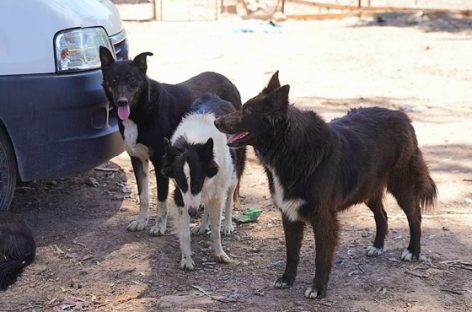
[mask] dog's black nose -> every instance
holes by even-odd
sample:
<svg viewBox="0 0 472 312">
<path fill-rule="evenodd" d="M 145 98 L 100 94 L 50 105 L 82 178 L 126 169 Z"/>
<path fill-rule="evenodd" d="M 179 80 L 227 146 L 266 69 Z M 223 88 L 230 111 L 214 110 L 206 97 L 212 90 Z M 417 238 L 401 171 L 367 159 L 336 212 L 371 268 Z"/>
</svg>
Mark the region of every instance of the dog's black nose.
<svg viewBox="0 0 472 312">
<path fill-rule="evenodd" d="M 189 207 L 188 209 L 188 213 L 190 217 L 196 217 L 198 213 L 197 208 L 195 207 Z"/>
<path fill-rule="evenodd" d="M 117 105 L 120 106 L 124 106 L 128 105 L 128 99 L 124 98 L 119 98 L 117 101 Z"/>
</svg>

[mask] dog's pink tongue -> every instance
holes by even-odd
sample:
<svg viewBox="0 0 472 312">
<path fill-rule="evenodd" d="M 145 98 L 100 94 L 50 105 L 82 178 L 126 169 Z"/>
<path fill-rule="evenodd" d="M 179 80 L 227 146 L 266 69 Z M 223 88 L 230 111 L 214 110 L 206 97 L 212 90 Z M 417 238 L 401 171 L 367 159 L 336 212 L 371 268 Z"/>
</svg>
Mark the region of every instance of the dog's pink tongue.
<svg viewBox="0 0 472 312">
<path fill-rule="evenodd" d="M 118 109 L 118 115 L 121 120 L 127 120 L 129 117 L 130 113 L 130 109 L 129 105 L 124 105 L 126 106 L 119 106 Z"/>
<path fill-rule="evenodd" d="M 246 132 L 241 132 L 234 134 L 229 137 L 227 141 L 227 143 L 231 144 L 232 143 L 243 137 L 248 133 Z"/>
</svg>

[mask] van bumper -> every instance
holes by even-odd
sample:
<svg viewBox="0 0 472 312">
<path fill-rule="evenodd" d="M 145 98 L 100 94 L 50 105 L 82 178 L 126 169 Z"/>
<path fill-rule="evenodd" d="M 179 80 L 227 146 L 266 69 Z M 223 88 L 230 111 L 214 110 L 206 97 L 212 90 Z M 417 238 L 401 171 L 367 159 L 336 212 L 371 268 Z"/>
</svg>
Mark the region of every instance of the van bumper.
<svg viewBox="0 0 472 312">
<path fill-rule="evenodd" d="M 93 168 L 119 154 L 125 149 L 119 130 L 115 112 L 109 112 L 109 105 L 102 87 L 102 74 L 100 69 L 84 72 L 59 75 L 51 74 L 8 76 L 0 76 L 0 119 L 10 138 L 15 151 L 18 168 L 19 178 L 23 181 L 68 175 Z"/>
</svg>

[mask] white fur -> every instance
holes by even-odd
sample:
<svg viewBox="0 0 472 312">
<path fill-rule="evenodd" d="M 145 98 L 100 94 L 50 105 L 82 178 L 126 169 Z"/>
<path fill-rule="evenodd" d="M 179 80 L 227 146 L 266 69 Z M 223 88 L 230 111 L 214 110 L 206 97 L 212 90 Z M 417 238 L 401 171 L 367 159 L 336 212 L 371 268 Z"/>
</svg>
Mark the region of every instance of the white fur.
<svg viewBox="0 0 472 312">
<path fill-rule="evenodd" d="M 297 221 L 301 221 L 301 218 L 299 214 L 299 209 L 302 205 L 306 204 L 305 200 L 299 198 L 295 198 L 287 200 L 284 199 L 285 195 L 285 191 L 279 179 L 275 169 L 268 167 L 272 175 L 273 181 L 273 185 L 274 189 L 272 194 L 272 199 L 275 204 L 288 219 L 293 222 Z"/>
<path fill-rule="evenodd" d="M 211 236 L 216 260 L 227 263 L 232 261 L 223 250 L 221 243 L 221 218 L 223 207 L 225 208 L 225 218 L 224 233 L 228 234 L 232 232 L 233 228 L 231 220 L 232 203 L 232 195 L 237 184 L 237 180 L 229 148 L 226 144 L 227 142 L 226 135 L 218 131 L 214 125 L 215 118 L 213 114 L 191 114 L 184 117 L 171 139 L 172 144 L 180 137 L 184 137 L 187 142 L 195 144 L 204 143 L 211 137 L 214 143 L 213 151 L 214 153 L 214 160 L 219 167 L 218 172 L 213 178 L 206 178 L 201 193 L 195 196 L 191 194 L 190 190 L 185 193 L 182 193 L 185 206 L 183 211 L 176 214 L 177 222 L 176 221 L 178 235 L 182 254 L 181 267 L 184 269 L 193 269 L 193 261 L 191 257 L 189 229 L 189 221 L 187 209 L 190 205 L 198 208 L 199 204 L 204 204 L 208 214 L 211 231 Z M 190 177 L 190 170 L 187 163 L 185 164 L 184 171 L 189 185 L 191 184 Z M 176 209 L 182 209 L 180 206 Z"/>
<path fill-rule="evenodd" d="M 139 197 L 140 211 L 138 217 L 136 220 L 130 222 L 127 228 L 130 231 L 142 231 L 146 226 L 148 222 L 149 200 L 149 161 L 142 161 L 143 177 L 141 193 L 140 192 Z"/>
<path fill-rule="evenodd" d="M 370 257 L 376 257 L 381 255 L 383 251 L 383 249 L 377 248 L 373 246 L 368 246 L 366 250 L 366 255 Z"/>
<path fill-rule="evenodd" d="M 154 226 L 150 228 L 150 234 L 153 236 L 157 236 L 164 235 L 166 231 L 167 219 L 167 202 L 165 201 L 158 201 L 157 204 L 157 209 L 156 222 Z"/>
<path fill-rule="evenodd" d="M 314 288 L 311 286 L 307 288 L 305 292 L 305 297 L 309 299 L 316 299 L 317 297 L 317 292 L 318 292 L 316 288 Z"/>
<path fill-rule="evenodd" d="M 149 149 L 145 144 L 137 143 L 138 133 L 138 125 L 130 119 L 122 121 L 124 129 L 124 134 L 123 132 L 126 150 L 130 156 L 138 158 L 142 162 L 143 170 L 143 177 L 141 193 L 139 195 L 140 207 L 140 211 L 137 219 L 131 222 L 130 223 L 127 228 L 130 231 L 143 231 L 147 224 L 149 217 L 148 217 L 150 201 L 149 198 L 149 160 L 150 158 Z M 167 216 L 167 209 L 166 202 L 157 202 L 157 210 L 156 223 L 150 230 L 150 234 L 155 236 L 164 234 L 166 230 Z"/>
<path fill-rule="evenodd" d="M 407 249 L 406 249 L 402 252 L 401 259 L 401 260 L 406 261 L 412 261 L 412 257 L 413 257 L 412 253 Z"/>
<path fill-rule="evenodd" d="M 124 128 L 124 135 L 125 147 L 128 153 L 132 156 L 138 158 L 142 161 L 148 161 L 150 156 L 148 147 L 140 143 L 136 143 L 138 135 L 138 129 L 137 124 L 130 119 L 126 120 L 122 121 Z"/>
</svg>

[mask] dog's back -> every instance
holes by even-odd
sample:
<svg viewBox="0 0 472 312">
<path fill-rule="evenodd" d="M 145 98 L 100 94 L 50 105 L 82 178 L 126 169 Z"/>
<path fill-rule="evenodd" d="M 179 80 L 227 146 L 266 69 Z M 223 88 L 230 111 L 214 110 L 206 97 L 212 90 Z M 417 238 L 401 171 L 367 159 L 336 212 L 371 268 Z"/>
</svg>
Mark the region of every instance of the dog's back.
<svg viewBox="0 0 472 312">
<path fill-rule="evenodd" d="M 5 213 L 0 213 L 0 290 L 6 290 L 9 286 L 15 282 L 25 267 L 32 263 L 35 257 L 36 247 L 33 236 L 30 230 L 26 225 L 23 220 L 13 214 L 4 212 Z"/>
<path fill-rule="evenodd" d="M 372 188 L 367 185 L 386 186 L 389 191 L 395 193 L 401 193 L 399 185 L 407 184 L 417 191 L 416 195 L 420 204 L 424 207 L 432 205 L 436 196 L 436 186 L 430 177 L 417 142 L 416 135 L 410 120 L 406 114 L 400 111 L 376 107 L 371 108 L 352 109 L 346 116 L 332 121 L 329 125 L 340 141 L 343 148 L 337 150 L 342 152 L 341 160 L 338 167 L 345 172 L 338 176 L 344 179 L 339 182 L 345 196 L 354 191 L 357 195 L 355 201 L 360 203 L 363 199 L 363 192 L 357 186 L 364 188 L 367 193 L 372 193 Z M 346 203 L 347 206 L 354 203 Z"/>
<path fill-rule="evenodd" d="M 213 94 L 224 100 L 229 102 L 233 105 L 236 110 L 242 106 L 241 100 L 239 92 L 234 84 L 224 76 L 218 73 L 212 72 L 204 72 L 192 78 L 179 84 L 188 88 L 189 88 L 191 94 L 193 99 L 201 98 L 207 96 L 204 94 Z"/>
</svg>

